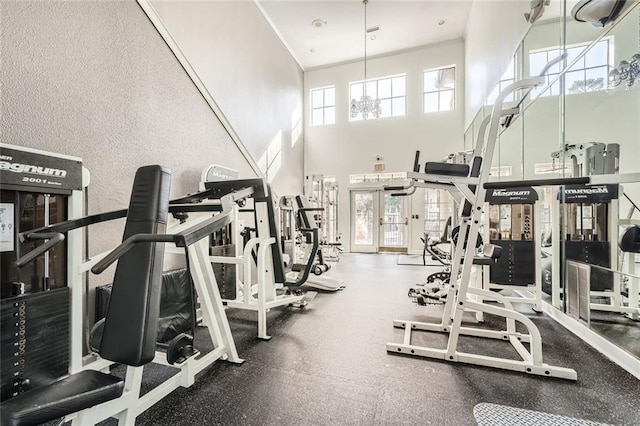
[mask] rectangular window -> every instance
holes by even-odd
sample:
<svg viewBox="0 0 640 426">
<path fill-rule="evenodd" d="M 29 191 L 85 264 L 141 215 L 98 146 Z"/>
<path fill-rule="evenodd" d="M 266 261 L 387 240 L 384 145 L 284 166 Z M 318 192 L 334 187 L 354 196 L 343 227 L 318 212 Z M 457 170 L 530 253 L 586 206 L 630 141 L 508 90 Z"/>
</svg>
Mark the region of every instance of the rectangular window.
<svg viewBox="0 0 640 426">
<path fill-rule="evenodd" d="M 381 113 L 380 118 L 402 116 L 406 115 L 406 74 L 401 75 L 391 76 L 381 78 L 376 80 L 371 80 L 355 82 L 350 83 L 350 99 L 359 102 L 365 93 L 373 100 L 380 99 Z M 356 121 L 363 120 L 362 112 L 354 117 L 350 117 L 350 121 Z M 368 118 L 373 118 L 370 114 Z"/>
<path fill-rule="evenodd" d="M 512 176 L 512 166 L 494 166 L 490 168 L 490 175 L 494 177 L 507 177 Z"/>
<path fill-rule="evenodd" d="M 455 109 L 455 66 L 450 66 L 437 69 L 424 71 L 423 76 L 423 109 L 424 113 L 444 111 L 450 111 Z"/>
<path fill-rule="evenodd" d="M 313 89 L 311 91 L 311 125 L 315 126 L 331 124 L 335 124 L 335 86 L 326 86 L 328 87 Z"/>
<path fill-rule="evenodd" d="M 584 43 L 566 47 L 568 65 L 580 57 L 565 73 L 565 80 L 566 94 L 572 94 L 598 91 L 607 89 L 612 45 L 611 39 L 603 39 L 595 44 L 586 54 L 581 54 L 590 43 Z M 538 75 L 547 63 L 561 54 L 560 48 L 552 48 L 529 52 L 529 75 Z M 543 94 L 539 91 L 547 86 L 549 82 L 557 77 L 561 70 L 560 64 L 556 64 L 551 68 L 546 76 L 546 85 L 532 91 L 532 97 L 560 95 L 560 84 L 559 79 L 548 89 Z"/>
<path fill-rule="evenodd" d="M 563 167 L 562 161 L 558 161 L 550 163 L 534 163 L 534 174 L 538 175 L 541 174 L 552 174 L 557 173 L 561 174 L 563 173 L 567 176 L 571 176 L 573 172 L 572 164 L 568 159 L 567 162 Z"/>
<path fill-rule="evenodd" d="M 393 173 L 364 174 L 353 174 L 349 176 L 349 180 L 350 184 L 366 183 L 377 182 L 389 182 L 407 180 L 407 172 L 395 172 Z"/>
</svg>

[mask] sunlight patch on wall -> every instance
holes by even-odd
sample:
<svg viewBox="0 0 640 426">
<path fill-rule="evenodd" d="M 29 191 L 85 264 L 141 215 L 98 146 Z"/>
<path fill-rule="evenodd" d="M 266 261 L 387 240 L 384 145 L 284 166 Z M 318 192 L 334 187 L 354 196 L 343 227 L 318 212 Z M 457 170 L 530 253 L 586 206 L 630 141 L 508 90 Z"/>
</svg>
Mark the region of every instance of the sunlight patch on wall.
<svg viewBox="0 0 640 426">
<path fill-rule="evenodd" d="M 282 152 L 282 131 L 279 131 L 274 138 L 270 144 L 267 149 L 266 156 L 266 172 L 267 182 L 271 183 L 277 174 L 281 167 L 282 163 Z"/>
<path fill-rule="evenodd" d="M 291 144 L 293 148 L 300 138 L 301 140 L 302 130 L 302 106 L 298 105 L 294 110 L 292 114 L 292 121 Z"/>
</svg>

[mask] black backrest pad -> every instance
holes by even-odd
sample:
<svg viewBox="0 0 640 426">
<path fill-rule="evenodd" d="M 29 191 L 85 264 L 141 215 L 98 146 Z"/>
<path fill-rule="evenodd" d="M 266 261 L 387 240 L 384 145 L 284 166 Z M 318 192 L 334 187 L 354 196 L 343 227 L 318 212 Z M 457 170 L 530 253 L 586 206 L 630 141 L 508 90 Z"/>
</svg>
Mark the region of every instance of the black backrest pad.
<svg viewBox="0 0 640 426">
<path fill-rule="evenodd" d="M 154 359 L 161 290 L 161 280 L 164 250 L 164 243 L 138 243 L 118 260 L 112 290 L 100 351 L 101 357 L 115 362 L 138 367 Z M 145 233 L 164 234 L 166 229 L 171 178 L 170 171 L 159 166 L 147 166 L 138 169 L 134 181 L 123 238 L 123 241 L 136 234 Z"/>
<path fill-rule="evenodd" d="M 436 162 L 426 162 L 425 165 L 425 174 L 431 174 L 466 177 L 469 176 L 469 166 L 465 164 L 459 164 Z"/>
<path fill-rule="evenodd" d="M 302 211 L 300 215 L 302 222 L 303 227 L 309 229 L 317 227 L 316 224 L 313 212 L 311 211 Z M 295 197 L 298 208 L 310 208 L 311 206 L 306 197 L 299 195 Z"/>
<path fill-rule="evenodd" d="M 162 273 L 162 286 L 157 335 L 157 341 L 165 343 L 181 333 L 193 333 L 194 306 L 191 275 L 187 268 Z"/>
<path fill-rule="evenodd" d="M 482 157 L 477 156 L 472 159 L 471 168 L 470 172 L 469 177 L 478 177 L 480 174 L 482 163 Z M 469 217 L 471 214 L 472 207 L 470 202 L 467 200 L 465 200 L 462 216 L 465 217 Z M 469 188 L 474 194 L 476 190 L 476 185 L 469 185 Z"/>
<path fill-rule="evenodd" d="M 277 243 L 271 245 L 274 270 L 274 274 L 275 282 L 280 283 L 284 283 L 286 279 L 281 246 L 279 232 L 276 219 L 271 187 L 267 183 L 267 194 L 265 194 L 264 198 L 260 198 L 254 195 L 255 202 L 265 202 L 267 207 L 268 222 L 270 235 L 268 237 L 274 237 Z M 265 236 L 259 235 L 260 239 Z M 258 223 L 256 217 L 256 224 Z"/>
</svg>

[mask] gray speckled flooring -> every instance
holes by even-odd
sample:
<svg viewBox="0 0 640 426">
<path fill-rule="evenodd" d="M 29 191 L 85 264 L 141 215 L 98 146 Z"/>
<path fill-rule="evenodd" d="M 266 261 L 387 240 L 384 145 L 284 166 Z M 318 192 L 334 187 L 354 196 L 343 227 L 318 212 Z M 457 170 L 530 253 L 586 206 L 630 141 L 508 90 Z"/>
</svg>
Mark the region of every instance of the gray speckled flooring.
<svg viewBox="0 0 640 426">
<path fill-rule="evenodd" d="M 320 293 L 307 309 L 282 308 L 270 311 L 268 328 L 273 340 L 263 341 L 256 339 L 255 313 L 229 309 L 228 315 L 239 353 L 247 362 L 239 366 L 220 361 L 201 374 L 191 389 L 180 388 L 138 417 L 136 424 L 143 425 L 329 425 L 357 424 L 362 425 L 474 425 L 473 406 L 481 402 L 494 403 L 614 424 L 640 425 L 640 381 L 621 369 L 549 318 L 530 312 L 543 335 L 545 362 L 576 369 L 578 382 L 544 378 L 479 367 L 387 354 L 384 343 L 402 340 L 402 330 L 393 328 L 392 319 L 438 320 L 440 307 L 420 307 L 411 303 L 406 295 L 409 287 L 424 280 L 429 269 L 421 266 L 397 266 L 395 255 L 345 255 L 329 273 L 347 280 L 348 287 L 339 293 Z M 468 338 L 460 343 L 465 347 L 474 346 L 486 354 L 507 354 L 511 350 L 502 343 Z M 145 380 L 148 388 L 167 374 L 160 366 L 146 369 Z M 445 339 L 440 335 L 426 334 L 418 338 L 432 345 L 446 345 Z"/>
</svg>

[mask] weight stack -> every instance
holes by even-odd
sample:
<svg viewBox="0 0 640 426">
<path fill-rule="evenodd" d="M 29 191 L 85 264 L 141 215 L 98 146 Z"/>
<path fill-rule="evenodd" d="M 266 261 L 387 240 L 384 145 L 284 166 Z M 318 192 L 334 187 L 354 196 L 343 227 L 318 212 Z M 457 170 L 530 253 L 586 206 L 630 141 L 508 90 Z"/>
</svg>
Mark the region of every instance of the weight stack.
<svg viewBox="0 0 640 426">
<path fill-rule="evenodd" d="M 534 241 L 508 240 L 490 240 L 490 243 L 502 247 L 502 253 L 495 264 L 490 267 L 490 281 L 496 284 L 526 286 L 536 283 L 535 256 L 535 245 Z"/>
<path fill-rule="evenodd" d="M 213 269 L 222 299 L 233 300 L 237 298 L 236 285 L 236 281 L 235 264 L 213 263 Z M 235 244 L 227 244 L 225 245 L 218 245 L 210 247 L 210 252 L 212 256 L 216 256 L 235 257 Z"/>
<path fill-rule="evenodd" d="M 286 266 L 285 271 L 286 272 L 290 272 L 291 270 L 291 265 L 295 263 L 295 241 L 293 240 L 285 240 L 287 241 L 283 241 L 283 254 L 284 254 L 288 255 L 290 260 L 288 265 Z"/>
<path fill-rule="evenodd" d="M 69 362 L 70 293 L 68 287 L 35 293 L 4 299 L 0 305 L 0 318 L 1 340 L 0 349 L 1 371 L 1 402 L 21 393 L 50 383 L 67 374 Z"/>
</svg>

